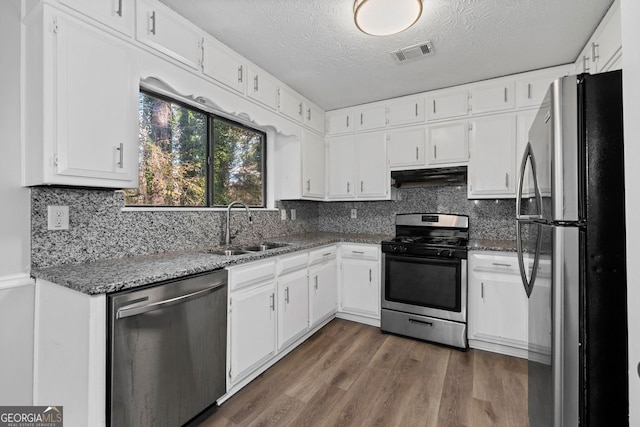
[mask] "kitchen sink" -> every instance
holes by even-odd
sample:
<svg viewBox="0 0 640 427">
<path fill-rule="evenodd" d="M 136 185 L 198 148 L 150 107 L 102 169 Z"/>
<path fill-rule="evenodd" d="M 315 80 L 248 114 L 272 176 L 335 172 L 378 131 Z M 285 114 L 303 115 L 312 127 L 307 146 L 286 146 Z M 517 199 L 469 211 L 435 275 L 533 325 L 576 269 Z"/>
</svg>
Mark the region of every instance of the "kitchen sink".
<svg viewBox="0 0 640 427">
<path fill-rule="evenodd" d="M 260 252 L 268 250 L 273 249 L 289 246 L 289 244 L 287 243 L 278 243 L 268 242 L 264 242 L 257 245 L 245 246 L 244 246 L 240 249 L 250 252 Z"/>
<path fill-rule="evenodd" d="M 224 249 L 214 250 L 208 251 L 211 253 L 215 255 L 231 256 L 244 254 L 251 253 L 251 251 L 245 250 L 243 249 L 232 248 L 228 249 Z"/>
</svg>

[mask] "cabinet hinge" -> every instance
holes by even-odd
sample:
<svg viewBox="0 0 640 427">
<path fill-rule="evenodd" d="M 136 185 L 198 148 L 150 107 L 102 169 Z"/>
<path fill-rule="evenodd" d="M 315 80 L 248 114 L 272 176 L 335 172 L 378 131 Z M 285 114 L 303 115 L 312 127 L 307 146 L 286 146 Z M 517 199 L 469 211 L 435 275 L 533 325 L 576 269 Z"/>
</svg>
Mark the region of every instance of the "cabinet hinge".
<svg viewBox="0 0 640 427">
<path fill-rule="evenodd" d="M 468 125 L 468 131 L 472 131 L 473 129 L 473 125 L 474 124 L 470 123 Z"/>
<path fill-rule="evenodd" d="M 52 32 L 55 34 L 57 34 L 58 30 L 57 18 L 56 20 L 54 17 L 52 25 Z"/>
</svg>

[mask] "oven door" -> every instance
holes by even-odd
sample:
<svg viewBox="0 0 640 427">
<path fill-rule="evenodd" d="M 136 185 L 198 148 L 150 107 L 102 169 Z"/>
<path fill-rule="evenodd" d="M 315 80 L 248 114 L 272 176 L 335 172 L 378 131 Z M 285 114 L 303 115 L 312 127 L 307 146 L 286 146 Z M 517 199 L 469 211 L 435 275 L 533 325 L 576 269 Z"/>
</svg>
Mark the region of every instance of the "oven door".
<svg viewBox="0 0 640 427">
<path fill-rule="evenodd" d="M 449 259 L 424 257 L 405 255 L 383 254 L 383 273 L 384 283 L 382 287 L 382 308 L 461 322 L 466 322 L 467 310 L 467 259 Z"/>
</svg>

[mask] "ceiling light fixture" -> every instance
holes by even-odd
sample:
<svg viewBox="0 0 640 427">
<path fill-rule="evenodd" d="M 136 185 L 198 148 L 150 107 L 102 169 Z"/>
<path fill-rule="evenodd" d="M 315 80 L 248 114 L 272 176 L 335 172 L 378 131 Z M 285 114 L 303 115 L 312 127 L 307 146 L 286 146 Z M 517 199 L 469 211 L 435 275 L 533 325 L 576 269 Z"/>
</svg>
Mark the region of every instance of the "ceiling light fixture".
<svg viewBox="0 0 640 427">
<path fill-rule="evenodd" d="M 422 0 L 356 0 L 354 4 L 354 18 L 356 26 L 363 32 L 370 35 L 381 36 L 395 34 L 405 30 L 412 26 L 421 16 L 423 7 Z"/>
</svg>

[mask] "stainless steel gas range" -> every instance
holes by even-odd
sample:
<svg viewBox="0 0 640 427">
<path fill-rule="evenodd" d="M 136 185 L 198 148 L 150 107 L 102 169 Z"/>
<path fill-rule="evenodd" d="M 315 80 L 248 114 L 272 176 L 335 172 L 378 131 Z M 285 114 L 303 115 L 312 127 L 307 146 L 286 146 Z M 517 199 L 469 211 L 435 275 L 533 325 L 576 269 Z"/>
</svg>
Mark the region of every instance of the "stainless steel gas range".
<svg viewBox="0 0 640 427">
<path fill-rule="evenodd" d="M 382 242 L 383 264 L 383 279 L 381 309 L 381 330 L 443 344 L 462 349 L 468 349 L 467 334 L 467 246 L 469 234 L 468 216 L 424 213 L 425 214 L 400 214 L 396 216 L 396 238 Z"/>
</svg>

